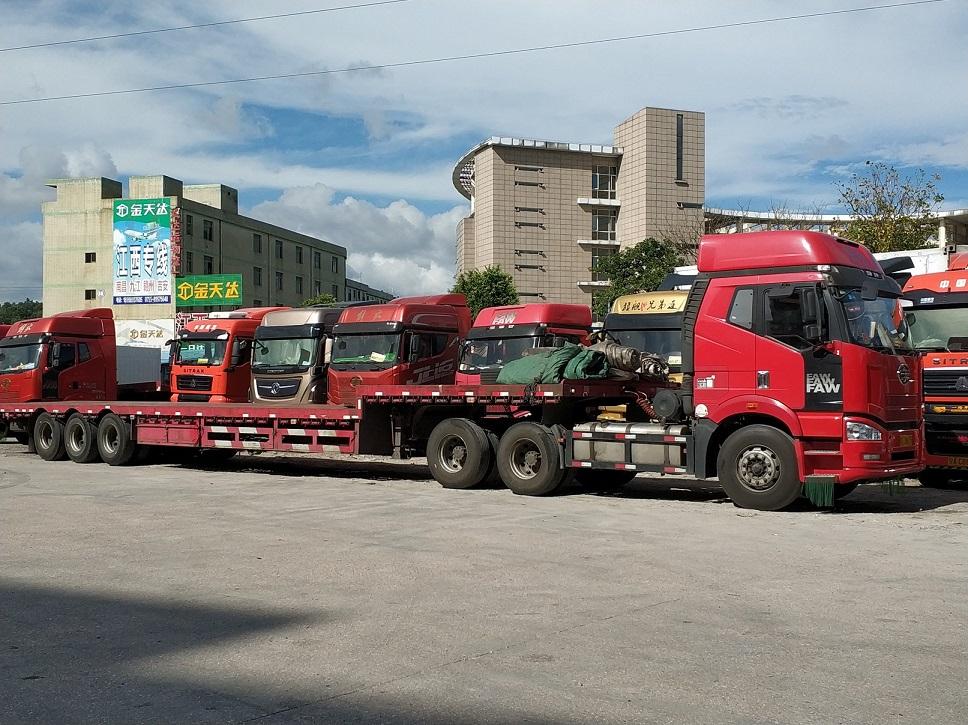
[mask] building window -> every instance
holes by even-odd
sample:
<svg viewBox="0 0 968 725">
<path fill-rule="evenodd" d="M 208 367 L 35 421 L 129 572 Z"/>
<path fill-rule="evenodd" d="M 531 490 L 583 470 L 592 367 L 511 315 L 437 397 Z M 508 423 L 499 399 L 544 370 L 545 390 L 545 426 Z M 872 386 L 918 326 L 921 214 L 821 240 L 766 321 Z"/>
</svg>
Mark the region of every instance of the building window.
<svg viewBox="0 0 968 725">
<path fill-rule="evenodd" d="M 684 117 L 682 113 L 676 115 L 676 181 L 684 181 L 683 169 L 684 151 L 684 134 L 683 129 L 684 121 Z"/>
<path fill-rule="evenodd" d="M 313 282 L 313 294 L 318 296 L 321 292 L 321 285 L 320 281 L 317 280 Z"/>
<path fill-rule="evenodd" d="M 203 240 L 210 241 L 214 240 L 214 231 L 213 222 L 210 220 L 203 220 Z"/>
<path fill-rule="evenodd" d="M 592 220 L 592 240 L 605 241 L 616 241 L 616 231 L 617 209 L 597 209 L 593 211 Z"/>
<path fill-rule="evenodd" d="M 203 274 L 209 275 L 214 273 L 214 259 L 212 256 L 204 255 L 203 258 Z"/>
<path fill-rule="evenodd" d="M 262 234 L 253 233 L 253 253 L 261 255 L 262 253 Z"/>
<path fill-rule="evenodd" d="M 283 259 L 283 241 L 278 239 L 275 242 L 275 255 L 276 259 Z"/>
<path fill-rule="evenodd" d="M 184 257 L 184 272 L 189 274 L 193 273 L 193 253 L 190 251 L 186 251 Z"/>
<path fill-rule="evenodd" d="M 256 307 L 260 307 L 264 304 L 263 303 L 261 299 L 254 299 L 253 302 L 253 306 Z"/>
<path fill-rule="evenodd" d="M 601 199 L 612 199 L 616 198 L 616 189 L 617 167 L 613 166 L 595 166 L 593 170 L 592 179 L 592 198 Z"/>
<path fill-rule="evenodd" d="M 313 251 L 313 267 L 316 269 L 321 269 L 321 253 L 317 251 Z"/>
<path fill-rule="evenodd" d="M 339 272 L 339 258 L 335 256 L 332 256 L 331 270 L 334 274 Z"/>
<path fill-rule="evenodd" d="M 611 248 L 593 249 L 592 252 L 592 262 L 591 266 L 592 276 L 592 281 L 609 281 L 608 275 L 600 272 L 595 271 L 597 266 L 605 258 L 611 256 L 616 253 L 616 250 Z"/>
<path fill-rule="evenodd" d="M 303 258 L 304 251 L 302 246 L 296 245 L 296 260 L 298 264 L 303 264 L 304 259 Z"/>
<path fill-rule="evenodd" d="M 96 252 L 85 252 L 85 263 L 96 263 Z"/>
<path fill-rule="evenodd" d="M 84 294 L 84 300 L 92 300 L 96 299 L 96 289 L 85 289 Z"/>
<path fill-rule="evenodd" d="M 277 291 L 281 291 L 284 289 L 283 282 L 284 277 L 282 272 L 275 272 L 276 288 Z"/>
<path fill-rule="evenodd" d="M 187 213 L 185 218 L 186 222 L 185 226 L 186 230 L 186 236 L 193 236 L 193 216 Z"/>
<path fill-rule="evenodd" d="M 258 267 L 253 267 L 253 284 L 258 287 L 262 287 L 262 268 Z"/>
<path fill-rule="evenodd" d="M 333 284 L 331 290 L 332 288 L 332 295 L 334 299 L 339 300 L 339 288 L 337 284 Z"/>
<path fill-rule="evenodd" d="M 296 290 L 298 294 L 303 294 L 303 277 L 297 275 L 295 279 L 296 281 Z"/>
</svg>

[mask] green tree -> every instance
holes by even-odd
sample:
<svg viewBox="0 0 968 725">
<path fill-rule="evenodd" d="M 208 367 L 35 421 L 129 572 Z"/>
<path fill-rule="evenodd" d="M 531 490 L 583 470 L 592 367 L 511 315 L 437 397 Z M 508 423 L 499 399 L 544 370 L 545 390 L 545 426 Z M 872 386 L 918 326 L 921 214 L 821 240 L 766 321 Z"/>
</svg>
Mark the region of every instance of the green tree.
<svg viewBox="0 0 968 725">
<path fill-rule="evenodd" d="M 591 270 L 597 278 L 610 280 L 609 294 L 598 294 L 593 297 L 593 312 L 601 318 L 608 312 L 611 300 L 622 295 L 655 290 L 660 284 L 682 261 L 684 250 L 681 244 L 649 238 L 635 245 L 610 255 L 600 257 Z"/>
<path fill-rule="evenodd" d="M 329 293 L 321 293 L 303 301 L 303 306 L 328 305 L 334 304 L 336 301 L 334 296 Z"/>
<path fill-rule="evenodd" d="M 864 244 L 873 252 L 900 251 L 930 247 L 928 240 L 937 230 L 936 212 L 944 198 L 934 184 L 942 178 L 937 174 L 927 175 L 920 169 L 908 176 L 902 176 L 894 167 L 884 163 L 867 161 L 865 174 L 854 174 L 849 181 L 838 185 L 842 201 L 854 219 L 833 230 L 851 240 Z"/>
<path fill-rule="evenodd" d="M 465 294 L 466 298 L 474 316 L 482 309 L 489 307 L 517 304 L 519 299 L 512 276 L 496 265 L 492 265 L 479 270 L 469 270 L 461 273 L 456 279 L 452 292 Z"/>
<path fill-rule="evenodd" d="M 28 298 L 21 302 L 3 302 L 0 306 L 0 324 L 10 324 L 22 320 L 40 317 L 42 316 L 42 303 L 36 300 L 32 300 Z"/>
</svg>

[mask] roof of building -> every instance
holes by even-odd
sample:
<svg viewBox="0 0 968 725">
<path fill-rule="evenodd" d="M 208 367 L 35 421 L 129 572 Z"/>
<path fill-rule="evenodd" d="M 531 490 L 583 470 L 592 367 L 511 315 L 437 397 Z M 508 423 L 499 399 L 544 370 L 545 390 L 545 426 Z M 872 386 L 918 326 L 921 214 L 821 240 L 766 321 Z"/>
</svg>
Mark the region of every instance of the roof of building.
<svg viewBox="0 0 968 725">
<path fill-rule="evenodd" d="M 455 188 L 469 200 L 473 194 L 473 183 L 474 159 L 477 153 L 486 147 L 515 147 L 532 149 L 615 156 L 619 156 L 624 152 L 621 147 L 597 144 L 588 144 L 507 137 L 492 136 L 478 144 L 464 154 L 454 167 L 452 178 Z"/>
</svg>

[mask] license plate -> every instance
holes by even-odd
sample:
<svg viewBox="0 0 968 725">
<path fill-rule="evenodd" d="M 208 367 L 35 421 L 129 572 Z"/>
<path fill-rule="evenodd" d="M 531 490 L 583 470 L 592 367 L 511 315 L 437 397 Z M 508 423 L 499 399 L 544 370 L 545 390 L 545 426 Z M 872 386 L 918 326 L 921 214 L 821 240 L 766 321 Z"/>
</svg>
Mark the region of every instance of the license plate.
<svg viewBox="0 0 968 725">
<path fill-rule="evenodd" d="M 899 434 L 896 438 L 896 447 L 912 447 L 914 444 L 914 438 L 913 434 Z"/>
</svg>

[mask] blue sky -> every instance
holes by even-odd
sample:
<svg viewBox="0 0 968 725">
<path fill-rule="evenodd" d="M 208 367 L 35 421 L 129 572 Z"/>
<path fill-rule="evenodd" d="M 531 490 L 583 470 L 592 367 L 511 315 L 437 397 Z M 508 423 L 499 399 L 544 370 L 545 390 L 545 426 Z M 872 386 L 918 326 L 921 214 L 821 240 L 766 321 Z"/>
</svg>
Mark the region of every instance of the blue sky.
<svg viewBox="0 0 968 725">
<path fill-rule="evenodd" d="M 777 207 L 838 210 L 836 184 L 869 159 L 941 173 L 946 208 L 968 208 L 968 52 L 968 5 L 962 0 L 453 63 L 0 108 L 0 249 L 8 263 L 0 267 L 0 300 L 39 295 L 41 271 L 40 203 L 53 194 L 42 182 L 56 176 L 166 173 L 190 183 L 222 182 L 238 188 L 244 211 L 348 247 L 350 268 L 368 283 L 403 293 L 446 288 L 453 274 L 455 224 L 469 209 L 450 181 L 452 166 L 467 149 L 491 134 L 609 144 L 614 126 L 646 104 L 706 112 L 707 205 L 761 209 Z M 359 66 L 677 29 L 871 5 L 859 0 L 774 0 L 661 2 L 566 0 L 408 0 L 391 5 L 81 44 L 0 53 L 0 100 Z M 150 4 L 111 4 L 97 9 L 59 0 L 2 4 L 0 47 L 346 4 L 317 0 L 267 4 L 253 0 L 159 0 Z"/>
</svg>

